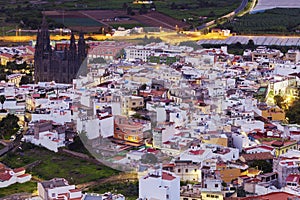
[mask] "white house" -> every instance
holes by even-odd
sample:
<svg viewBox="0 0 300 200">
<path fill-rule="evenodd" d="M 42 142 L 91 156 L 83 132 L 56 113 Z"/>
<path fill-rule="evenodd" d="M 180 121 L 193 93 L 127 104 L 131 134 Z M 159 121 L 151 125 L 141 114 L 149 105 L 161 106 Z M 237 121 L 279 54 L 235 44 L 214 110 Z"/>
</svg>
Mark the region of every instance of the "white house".
<svg viewBox="0 0 300 200">
<path fill-rule="evenodd" d="M 54 178 L 49 181 L 45 181 L 41 182 L 38 183 L 38 191 L 39 197 L 43 199 L 44 200 L 58 199 L 71 200 L 81 200 L 83 196 L 81 190 L 75 188 L 75 185 L 69 185 L 67 180 L 66 180 L 62 178 Z"/>
<path fill-rule="evenodd" d="M 87 137 L 91 140 L 94 139 L 101 137 L 106 138 L 114 135 L 114 117 L 106 112 L 107 113 L 102 113 L 98 116 L 88 117 L 86 115 L 82 115 L 77 118 L 77 131 L 81 132 L 82 131 L 86 132 Z"/>
<path fill-rule="evenodd" d="M 26 174 L 25 172 L 25 168 L 19 168 L 13 169 L 13 170 L 6 167 L 2 164 L 0 162 L 0 188 L 4 188 L 16 183 L 24 183 L 30 181 L 32 176 L 30 174 Z"/>
<path fill-rule="evenodd" d="M 154 200 L 180 200 L 180 178 L 175 175 L 175 174 L 168 171 L 166 171 L 159 169 L 161 170 L 155 170 L 150 172 L 146 175 L 140 178 L 139 181 L 139 200 L 153 199 Z"/>
</svg>

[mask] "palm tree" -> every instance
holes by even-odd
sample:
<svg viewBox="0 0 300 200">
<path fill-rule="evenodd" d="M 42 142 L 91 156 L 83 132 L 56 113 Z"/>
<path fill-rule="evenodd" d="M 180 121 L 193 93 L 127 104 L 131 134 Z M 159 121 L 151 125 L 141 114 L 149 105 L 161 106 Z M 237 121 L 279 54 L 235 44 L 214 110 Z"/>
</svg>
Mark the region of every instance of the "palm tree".
<svg viewBox="0 0 300 200">
<path fill-rule="evenodd" d="M 5 95 L 0 95 L 0 102 L 2 105 L 2 111 L 3 109 L 3 105 L 6 99 Z"/>
</svg>

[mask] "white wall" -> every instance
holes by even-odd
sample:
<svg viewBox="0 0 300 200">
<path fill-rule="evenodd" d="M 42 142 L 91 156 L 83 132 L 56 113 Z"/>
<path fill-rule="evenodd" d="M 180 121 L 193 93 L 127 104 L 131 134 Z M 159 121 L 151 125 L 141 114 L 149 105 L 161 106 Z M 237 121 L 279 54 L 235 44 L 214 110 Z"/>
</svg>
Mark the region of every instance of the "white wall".
<svg viewBox="0 0 300 200">
<path fill-rule="evenodd" d="M 51 120 L 55 122 L 60 124 L 64 124 L 66 122 L 71 122 L 72 117 L 71 112 L 70 110 L 64 110 L 64 113 L 57 111 L 56 113 L 52 110 L 50 114 L 32 114 L 32 121 L 49 120 Z"/>
<path fill-rule="evenodd" d="M 114 118 L 113 116 L 111 117 L 106 118 L 99 120 L 97 121 L 99 121 L 100 129 L 100 134 L 103 138 L 107 138 L 108 137 L 113 136 L 114 132 Z"/>
</svg>

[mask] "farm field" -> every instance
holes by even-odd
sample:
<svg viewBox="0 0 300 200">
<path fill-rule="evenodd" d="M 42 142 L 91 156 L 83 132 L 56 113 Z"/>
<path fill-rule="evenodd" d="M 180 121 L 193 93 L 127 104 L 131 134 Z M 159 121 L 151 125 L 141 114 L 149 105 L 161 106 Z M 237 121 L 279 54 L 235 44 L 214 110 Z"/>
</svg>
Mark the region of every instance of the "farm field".
<svg viewBox="0 0 300 200">
<path fill-rule="evenodd" d="M 65 26 L 73 28 L 76 30 L 83 29 L 87 32 L 92 31 L 99 31 L 99 27 L 114 24 L 124 24 L 124 27 L 145 26 L 151 26 L 167 28 L 174 30 L 176 25 L 180 28 L 185 27 L 189 29 L 221 16 L 230 12 L 237 8 L 240 4 L 242 0 L 173 0 L 158 0 L 154 1 L 156 12 L 154 12 L 150 9 L 150 5 L 145 5 L 149 14 L 140 15 L 138 11 L 142 8 L 140 4 L 133 4 L 133 1 L 123 0 L 112 0 L 108 1 L 104 0 L 73 0 L 57 1 L 47 0 L 43 1 L 9 0 L 5 2 L 0 2 L 0 23 L 2 27 L 2 35 L 13 35 L 15 29 L 38 29 L 42 18 L 42 12 L 46 10 L 58 12 L 58 15 L 49 15 L 49 25 L 50 29 Z M 132 8 L 135 14 L 130 16 L 130 21 L 121 20 L 116 22 L 100 21 L 93 18 L 102 15 L 101 18 L 105 18 L 106 14 L 114 16 L 113 11 L 121 12 L 121 17 L 128 13 L 124 7 L 125 5 Z M 76 16 L 69 15 L 69 12 L 74 12 Z M 92 12 L 97 12 L 88 16 L 84 15 Z M 114 28 L 118 25 L 112 25 Z"/>
<path fill-rule="evenodd" d="M 292 8 L 288 9 L 280 8 L 275 8 L 277 9 L 268 10 L 262 13 L 249 14 L 242 17 L 238 17 L 220 26 L 222 28 L 229 29 L 239 34 L 276 34 L 295 35 L 299 34 L 300 26 L 299 28 L 300 20 L 300 9 Z"/>
<path fill-rule="evenodd" d="M 93 29 L 95 31 L 99 30 L 101 26 L 111 26 L 117 28 L 117 26 L 122 26 L 126 28 L 130 27 L 131 28 L 137 26 L 156 27 L 160 27 L 174 30 L 177 28 L 183 28 L 188 26 L 188 24 L 179 20 L 170 17 L 161 13 L 154 11 L 149 12 L 143 15 L 127 15 L 126 11 L 120 10 L 81 10 L 77 11 L 66 11 L 62 12 L 56 11 L 47 11 L 43 12 L 47 17 L 72 29 L 77 29 L 81 27 Z"/>
</svg>

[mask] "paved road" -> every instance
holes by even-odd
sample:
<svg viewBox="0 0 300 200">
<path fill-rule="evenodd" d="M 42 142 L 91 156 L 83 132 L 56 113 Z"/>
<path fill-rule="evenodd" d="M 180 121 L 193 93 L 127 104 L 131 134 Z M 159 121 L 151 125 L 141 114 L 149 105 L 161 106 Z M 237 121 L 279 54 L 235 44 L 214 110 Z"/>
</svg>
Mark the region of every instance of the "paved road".
<svg viewBox="0 0 300 200">
<path fill-rule="evenodd" d="M 239 7 L 234 11 L 235 13 L 236 14 L 242 11 L 243 10 L 244 10 L 248 3 L 248 0 L 243 0 Z"/>
<path fill-rule="evenodd" d="M 21 145 L 21 140 L 23 136 L 23 134 L 16 134 L 16 139 L 8 144 L 8 146 L 7 146 L 2 149 L 1 149 L 0 153 L 0 157 L 4 155 L 10 151 L 17 148 Z"/>
<path fill-rule="evenodd" d="M 248 3 L 248 0 L 242 0 L 242 1 L 239 7 L 233 11 L 233 15 L 234 15 L 242 11 L 243 10 L 244 10 Z M 213 25 L 215 22 L 215 20 L 214 20 L 212 21 L 211 21 L 202 25 L 197 27 L 198 30 L 201 30 L 208 27 L 209 26 Z M 228 14 L 225 15 L 219 18 L 220 19 L 228 16 Z"/>
</svg>

